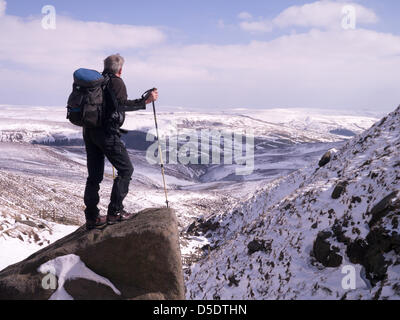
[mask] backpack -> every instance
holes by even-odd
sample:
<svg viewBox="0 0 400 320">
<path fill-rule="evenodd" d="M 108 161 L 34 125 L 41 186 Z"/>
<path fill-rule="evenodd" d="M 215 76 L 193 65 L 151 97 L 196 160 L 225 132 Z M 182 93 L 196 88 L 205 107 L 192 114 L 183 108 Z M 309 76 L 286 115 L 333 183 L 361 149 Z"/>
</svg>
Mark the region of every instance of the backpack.
<svg viewBox="0 0 400 320">
<path fill-rule="evenodd" d="M 109 77 L 105 76 L 94 70 L 86 69 L 81 68 L 75 71 L 73 75 L 74 81 L 73 86 L 73 90 L 68 99 L 67 108 L 67 119 L 73 124 L 81 127 L 90 128 L 97 128 L 103 126 L 105 113 L 105 104 L 104 93 L 108 83 Z"/>
</svg>

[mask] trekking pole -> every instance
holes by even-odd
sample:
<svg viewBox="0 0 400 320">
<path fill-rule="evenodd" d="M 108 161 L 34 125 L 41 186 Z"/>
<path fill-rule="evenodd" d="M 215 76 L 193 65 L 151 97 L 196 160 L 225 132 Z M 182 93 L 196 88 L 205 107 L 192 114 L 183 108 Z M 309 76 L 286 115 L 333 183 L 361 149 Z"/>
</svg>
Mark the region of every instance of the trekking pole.
<svg viewBox="0 0 400 320">
<path fill-rule="evenodd" d="M 169 207 L 169 203 L 167 193 L 166 183 L 165 178 L 164 165 L 162 155 L 161 147 L 159 139 L 159 135 L 157 119 L 154 100 L 152 103 L 153 107 L 154 118 L 156 130 L 156 137 L 158 144 L 158 151 L 160 159 L 161 172 L 162 174 L 164 191 L 166 200 L 166 205 L 168 209 Z M 150 90 L 148 91 L 150 92 L 154 90 L 154 89 Z"/>
</svg>

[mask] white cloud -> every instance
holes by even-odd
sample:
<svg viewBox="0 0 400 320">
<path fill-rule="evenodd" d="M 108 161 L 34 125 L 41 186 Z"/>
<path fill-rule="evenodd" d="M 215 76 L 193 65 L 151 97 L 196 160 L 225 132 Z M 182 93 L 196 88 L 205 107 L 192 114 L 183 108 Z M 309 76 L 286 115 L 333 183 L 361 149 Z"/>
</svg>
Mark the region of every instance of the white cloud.
<svg viewBox="0 0 400 320">
<path fill-rule="evenodd" d="M 72 85 L 72 72 L 79 67 L 100 68 L 106 54 L 120 52 L 126 59 L 123 77 L 127 84 L 130 97 L 135 98 L 145 90 L 152 87 L 158 87 L 160 91 L 160 104 L 208 108 L 223 107 L 334 107 L 350 108 L 371 107 L 383 108 L 388 111 L 396 106 L 400 100 L 400 93 L 397 87 L 400 62 L 400 36 L 361 29 L 351 30 L 315 29 L 299 34 L 284 35 L 274 39 L 233 45 L 178 45 L 164 42 L 166 35 L 156 28 L 128 26 L 85 22 L 59 17 L 56 32 L 41 30 L 39 19 L 23 19 L 5 15 L 6 22 L 0 19 L 0 65 L 2 75 L 0 79 L 0 104 L 42 104 L 59 105 L 65 103 Z M 107 33 L 111 39 L 91 39 Z"/>
<path fill-rule="evenodd" d="M 142 60 L 129 58 L 129 64 L 125 71 L 128 84 L 133 88 L 138 85 L 137 78 L 141 76 L 141 84 L 150 87 L 155 84 L 168 104 L 187 106 L 202 106 L 247 107 L 252 106 L 275 107 L 280 106 L 350 108 L 373 107 L 390 109 L 395 107 L 400 99 L 397 83 L 400 61 L 400 37 L 368 30 L 358 29 L 349 31 L 329 31 L 313 30 L 307 33 L 284 36 L 271 41 L 259 41 L 244 45 L 197 45 L 165 48 L 149 53 L 148 57 Z"/>
<path fill-rule="evenodd" d="M 277 28 L 300 27 L 313 28 L 336 29 L 340 29 L 343 16 L 342 10 L 344 6 L 349 5 L 353 6 L 355 8 L 357 23 L 360 24 L 373 24 L 377 22 L 378 18 L 374 11 L 356 3 L 326 0 L 322 0 L 300 6 L 292 6 L 282 11 L 278 16 L 271 20 L 265 19 L 261 19 L 257 21 L 252 21 L 240 22 L 240 26 L 243 30 L 251 32 L 269 32 Z"/>
<path fill-rule="evenodd" d="M 239 19 L 246 20 L 252 19 L 252 15 L 249 13 L 245 11 L 240 13 L 239 12 L 238 17 Z"/>
<path fill-rule="evenodd" d="M 269 32 L 273 30 L 273 25 L 270 21 L 266 20 L 261 20 L 263 21 L 244 21 L 240 22 L 240 28 L 246 31 L 251 32 Z"/>
<path fill-rule="evenodd" d="M 347 5 L 350 5 L 354 7 L 356 11 L 357 22 L 361 24 L 371 24 L 376 23 L 378 19 L 375 13 L 371 10 L 361 5 L 355 3 L 337 2 L 329 1 L 319 1 L 301 6 L 293 6 L 288 8 L 281 13 L 273 20 L 273 24 L 278 27 L 283 28 L 292 26 L 309 27 L 340 28 L 343 15 L 342 12 L 342 8 Z"/>
<path fill-rule="evenodd" d="M 83 62 L 87 62 L 101 54 L 112 52 L 143 48 L 163 42 L 166 36 L 158 28 L 152 27 L 125 25 L 118 25 L 100 22 L 84 22 L 57 15 L 57 30 L 46 30 L 42 28 L 41 21 L 42 17 L 36 17 L 25 19 L 16 16 L 4 15 L 0 20 L 0 60 L 7 61 L 36 68 L 47 69 L 53 69 L 55 65 L 59 68 L 65 67 L 69 68 L 73 65 Z M 0 0 L 0 8 L 5 2 Z"/>
<path fill-rule="evenodd" d="M 4 16 L 6 9 L 6 5 L 7 5 L 6 1 L 2 0 L 0 0 L 0 17 Z"/>
</svg>

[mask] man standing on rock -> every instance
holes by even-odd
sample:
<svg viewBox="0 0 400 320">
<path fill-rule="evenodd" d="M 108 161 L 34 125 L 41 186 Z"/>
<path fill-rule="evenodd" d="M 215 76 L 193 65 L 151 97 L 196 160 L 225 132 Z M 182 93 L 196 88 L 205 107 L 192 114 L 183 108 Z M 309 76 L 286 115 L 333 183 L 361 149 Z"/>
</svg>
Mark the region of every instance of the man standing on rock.
<svg viewBox="0 0 400 320">
<path fill-rule="evenodd" d="M 130 218 L 132 214 L 125 211 L 122 203 L 128 192 L 131 178 L 134 170 L 124 143 L 120 140 L 121 134 L 121 128 L 125 119 L 125 112 L 146 109 L 146 105 L 157 100 L 158 96 L 157 90 L 152 91 L 151 94 L 147 100 L 142 99 L 128 100 L 126 87 L 121 77 L 124 60 L 119 54 L 108 56 L 104 61 L 104 67 L 103 76 L 109 76 L 110 79 L 105 90 L 105 121 L 103 127 L 97 128 L 83 128 L 83 135 L 87 156 L 87 160 L 88 176 L 84 196 L 86 224 L 87 229 L 102 228 L 109 224 L 113 224 Z M 100 184 L 103 179 L 105 156 L 117 170 L 117 176 L 114 180 L 107 216 L 101 216 L 98 209 Z"/>
</svg>

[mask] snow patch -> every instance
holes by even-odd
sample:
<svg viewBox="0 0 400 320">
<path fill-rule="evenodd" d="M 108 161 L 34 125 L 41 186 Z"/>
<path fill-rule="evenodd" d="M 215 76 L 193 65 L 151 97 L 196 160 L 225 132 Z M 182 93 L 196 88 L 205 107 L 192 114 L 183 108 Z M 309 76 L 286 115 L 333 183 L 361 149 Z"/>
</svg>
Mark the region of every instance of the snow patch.
<svg viewBox="0 0 400 320">
<path fill-rule="evenodd" d="M 116 294 L 121 295 L 121 292 L 107 279 L 97 274 L 88 268 L 86 266 L 81 260 L 79 256 L 70 253 L 69 255 L 61 256 L 42 264 L 37 271 L 43 274 L 48 274 L 50 273 L 54 275 L 58 278 L 58 286 L 56 290 L 48 300 L 74 300 L 63 287 L 66 281 L 80 278 L 90 280 L 110 287 Z"/>
</svg>

